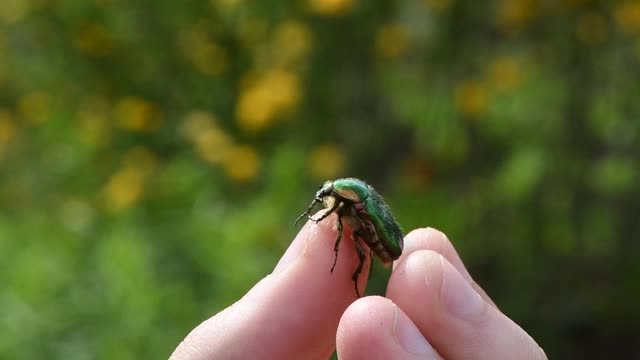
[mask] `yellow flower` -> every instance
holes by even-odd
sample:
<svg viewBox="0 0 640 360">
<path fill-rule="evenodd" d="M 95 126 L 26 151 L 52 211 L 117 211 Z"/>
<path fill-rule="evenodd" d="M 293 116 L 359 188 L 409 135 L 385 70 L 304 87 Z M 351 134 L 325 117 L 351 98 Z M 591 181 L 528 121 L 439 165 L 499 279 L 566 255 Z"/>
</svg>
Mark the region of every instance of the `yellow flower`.
<svg viewBox="0 0 640 360">
<path fill-rule="evenodd" d="M 577 28 L 577 35 L 581 41 L 589 45 L 596 45 L 605 41 L 608 34 L 608 28 L 606 19 L 599 13 L 594 12 L 581 16 Z"/>
<path fill-rule="evenodd" d="M 206 111 L 196 110 L 189 113 L 184 117 L 183 122 L 181 126 L 181 132 L 189 141 L 193 142 L 197 142 L 198 137 L 204 132 L 214 127 L 217 120 L 215 116 L 211 113 Z"/>
<path fill-rule="evenodd" d="M 232 10 L 238 7 L 242 1 L 243 0 L 211 0 L 211 5 L 216 9 L 223 11 L 227 11 Z"/>
<path fill-rule="evenodd" d="M 186 116 L 182 128 L 183 135 L 193 144 L 198 155 L 206 162 L 212 165 L 217 164 L 222 164 L 228 156 L 233 145 L 233 141 L 230 136 L 217 126 L 215 116 L 209 112 L 201 111 L 193 111 Z"/>
<path fill-rule="evenodd" d="M 592 0 L 565 0 L 568 6 L 575 8 L 578 8 L 583 6 L 590 2 Z"/>
<path fill-rule="evenodd" d="M 116 104 L 115 111 L 116 119 L 121 128 L 132 131 L 147 132 L 157 130 L 161 124 L 158 111 L 152 103 L 143 99 L 135 97 L 125 97 Z"/>
<path fill-rule="evenodd" d="M 203 24 L 196 24 L 191 28 L 181 33 L 178 38 L 178 47 L 197 70 L 206 75 L 215 76 L 223 73 L 226 69 L 228 61 L 226 51 L 208 36 Z"/>
<path fill-rule="evenodd" d="M 37 91 L 25 95 L 20 98 L 18 102 L 18 110 L 22 118 L 31 123 L 36 124 L 40 124 L 48 120 L 51 113 L 51 99 L 49 94 Z"/>
<path fill-rule="evenodd" d="M 105 99 L 101 97 L 92 97 L 83 104 L 82 104 L 77 113 L 77 117 L 79 122 L 80 132 L 81 139 L 86 143 L 101 147 L 107 146 L 111 139 L 111 129 L 108 122 L 109 105 Z"/>
<path fill-rule="evenodd" d="M 124 167 L 113 174 L 103 189 L 103 193 L 107 209 L 112 211 L 117 212 L 127 209 L 135 205 L 142 196 L 144 187 L 143 180 L 143 174 L 135 168 L 129 167 Z"/>
<path fill-rule="evenodd" d="M 20 21 L 30 10 L 31 2 L 27 0 L 3 0 L 0 9 L 0 22 L 7 24 L 11 24 Z"/>
<path fill-rule="evenodd" d="M 303 59 L 307 54 L 311 47 L 311 32 L 305 24 L 293 21 L 288 21 L 279 25 L 275 32 L 274 41 L 275 48 L 273 52 L 283 66 L 295 65 Z"/>
<path fill-rule="evenodd" d="M 129 168 L 136 169 L 136 171 L 140 173 L 141 176 L 146 177 L 152 174 L 155 169 L 157 165 L 157 158 L 155 154 L 149 149 L 143 146 L 136 146 L 126 152 L 123 159 L 123 166 Z"/>
<path fill-rule="evenodd" d="M 326 180 L 338 177 L 343 173 L 345 166 L 345 160 L 343 151 L 335 145 L 325 144 L 327 145 L 321 145 L 315 148 L 309 155 L 310 175 L 314 178 L 320 180 Z"/>
<path fill-rule="evenodd" d="M 258 132 L 269 126 L 276 117 L 283 115 L 292 111 L 296 108 L 300 100 L 300 83 L 299 76 L 292 72 L 280 69 L 272 69 L 260 75 L 255 79 L 248 81 L 249 85 L 243 90 L 236 105 L 236 116 L 240 127 L 252 132 Z"/>
<path fill-rule="evenodd" d="M 522 80 L 522 72 L 518 61 L 509 57 L 502 57 L 495 60 L 489 64 L 488 74 L 490 82 L 493 88 L 499 91 L 509 91 L 518 87 Z"/>
<path fill-rule="evenodd" d="M 13 137 L 15 133 L 15 126 L 12 114 L 7 110 L 0 108 L 0 146 L 5 144 L 9 142 Z"/>
<path fill-rule="evenodd" d="M 376 47 L 377 53 L 383 57 L 390 58 L 396 58 L 405 54 L 408 48 L 409 42 L 406 31 L 400 24 L 386 24 L 378 32 L 376 36 Z"/>
<path fill-rule="evenodd" d="M 483 115 L 486 112 L 488 103 L 487 92 L 484 86 L 475 80 L 467 80 L 456 87 L 455 92 L 455 97 L 456 103 L 460 112 L 465 115 L 475 117 Z"/>
<path fill-rule="evenodd" d="M 453 1 L 454 0 L 425 0 L 426 5 L 430 8 L 435 10 L 440 11 L 448 9 L 451 5 Z"/>
<path fill-rule="evenodd" d="M 80 29 L 74 36 L 74 43 L 76 47 L 87 54 L 94 56 L 103 56 L 112 52 L 113 48 L 113 43 L 110 35 L 105 27 L 99 24 L 92 23 Z"/>
<path fill-rule="evenodd" d="M 504 30 L 509 32 L 521 30 L 537 13 L 538 0 L 502 0 L 498 3 L 497 14 L 497 20 Z"/>
<path fill-rule="evenodd" d="M 0 108 L 0 158 L 2 157 L 8 144 L 12 140 L 15 135 L 16 129 L 12 114 L 8 111 Z"/>
<path fill-rule="evenodd" d="M 224 160 L 223 166 L 226 174 L 232 181 L 241 182 L 246 182 L 254 179 L 258 174 L 260 165 L 260 161 L 257 152 L 251 147 L 244 145 L 240 145 L 231 148 L 228 155 Z"/>
<path fill-rule="evenodd" d="M 265 40 L 268 34 L 268 23 L 263 19 L 248 19 L 239 23 L 237 33 L 242 46 L 249 49 L 255 49 L 260 47 Z"/>
<path fill-rule="evenodd" d="M 211 164 L 221 164 L 229 157 L 231 152 L 233 143 L 230 137 L 224 132 L 218 128 L 210 128 L 201 133 L 197 138 L 195 145 L 196 150 L 202 159 Z"/>
<path fill-rule="evenodd" d="M 616 6 L 614 10 L 614 16 L 618 26 L 625 32 L 629 33 L 636 34 L 640 33 L 640 1 L 627 1 Z"/>
<path fill-rule="evenodd" d="M 332 16 L 342 15 L 350 11 L 353 7 L 353 0 L 308 0 L 309 9 L 313 12 L 321 15 Z"/>
</svg>

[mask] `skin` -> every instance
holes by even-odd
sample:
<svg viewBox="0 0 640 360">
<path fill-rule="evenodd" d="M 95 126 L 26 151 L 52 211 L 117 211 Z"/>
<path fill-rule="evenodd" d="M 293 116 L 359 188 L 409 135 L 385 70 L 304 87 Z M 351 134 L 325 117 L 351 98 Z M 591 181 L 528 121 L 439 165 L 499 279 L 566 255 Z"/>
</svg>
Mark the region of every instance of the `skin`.
<svg viewBox="0 0 640 360">
<path fill-rule="evenodd" d="M 473 280 L 445 234 L 433 229 L 415 229 L 405 237 L 405 248 L 402 255 L 394 264 L 386 297 L 370 296 L 358 299 L 354 296 L 351 275 L 359 261 L 351 241 L 343 241 L 340 246 L 341 256 L 332 274 L 328 275 L 334 258 L 333 245 L 336 237 L 335 220 L 320 223 L 308 222 L 301 230 L 272 273 L 260 281 L 239 301 L 197 326 L 175 350 L 170 359 L 327 359 L 335 349 L 341 359 L 546 359 L 544 352 L 528 334 L 501 312 Z M 362 291 L 367 275 L 365 270 L 360 282 Z M 346 228 L 344 238 L 352 237 Z"/>
</svg>

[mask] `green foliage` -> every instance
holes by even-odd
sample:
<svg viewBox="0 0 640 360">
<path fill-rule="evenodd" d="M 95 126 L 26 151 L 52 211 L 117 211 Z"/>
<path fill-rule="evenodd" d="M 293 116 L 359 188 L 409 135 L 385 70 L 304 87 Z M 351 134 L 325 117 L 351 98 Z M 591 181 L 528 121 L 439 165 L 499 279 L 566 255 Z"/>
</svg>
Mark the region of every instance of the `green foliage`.
<svg viewBox="0 0 640 360">
<path fill-rule="evenodd" d="M 109 0 L 79 2 L 10 0 L 0 8 L 0 253 L 2 291 L 0 295 L 0 358 L 165 358 L 194 325 L 235 301 L 273 268 L 297 230 L 291 224 L 322 181 L 347 175 L 361 178 L 380 190 L 405 229 L 432 226 L 447 232 L 477 280 L 507 315 L 527 329 L 552 358 L 633 358 L 640 289 L 639 228 L 640 80 L 640 5 L 635 1 L 407 0 L 401 1 L 312 0 L 280 3 L 216 0 L 181 3 Z M 377 268 L 369 292 L 383 293 L 387 272 Z"/>
</svg>

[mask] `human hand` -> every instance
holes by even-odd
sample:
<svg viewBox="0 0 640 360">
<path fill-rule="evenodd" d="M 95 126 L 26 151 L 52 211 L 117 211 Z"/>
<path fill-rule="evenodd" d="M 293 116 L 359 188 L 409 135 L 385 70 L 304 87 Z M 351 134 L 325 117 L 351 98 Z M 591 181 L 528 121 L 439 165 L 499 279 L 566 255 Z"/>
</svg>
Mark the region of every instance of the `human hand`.
<svg viewBox="0 0 640 360">
<path fill-rule="evenodd" d="M 327 359 L 336 348 L 339 359 L 547 359 L 543 351 L 528 334 L 498 310 L 486 294 L 474 283 L 452 245 L 443 233 L 433 229 L 421 229 L 413 231 L 405 237 L 404 253 L 395 263 L 387 291 L 387 298 L 372 296 L 356 299 L 351 276 L 359 260 L 349 236 L 340 245 L 338 262 L 332 276 L 328 274 L 334 259 L 333 246 L 337 235 L 330 219 L 317 224 L 310 220 L 301 230 L 272 273 L 260 281 L 239 301 L 196 327 L 172 354 L 171 359 Z M 362 294 L 368 276 L 366 263 L 358 285 Z"/>
</svg>

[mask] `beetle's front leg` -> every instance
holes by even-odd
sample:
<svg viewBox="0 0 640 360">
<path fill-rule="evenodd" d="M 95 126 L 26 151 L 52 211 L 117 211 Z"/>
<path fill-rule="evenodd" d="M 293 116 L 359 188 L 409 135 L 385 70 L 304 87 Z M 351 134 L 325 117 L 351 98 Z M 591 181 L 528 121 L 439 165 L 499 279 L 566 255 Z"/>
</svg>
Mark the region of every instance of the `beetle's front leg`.
<svg viewBox="0 0 640 360">
<path fill-rule="evenodd" d="M 341 202 L 336 202 L 333 207 L 332 207 L 319 218 L 318 219 L 314 219 L 310 216 L 308 216 L 309 219 L 316 222 L 317 223 L 323 220 L 328 217 L 328 216 L 334 212 L 344 204 Z"/>
<path fill-rule="evenodd" d="M 311 211 L 314 205 L 319 202 L 317 198 L 315 198 L 308 207 L 295 221 L 294 226 L 297 226 L 297 223 L 305 216 L 306 216 L 310 219 L 311 219 L 309 215 L 308 215 Z"/>
</svg>

